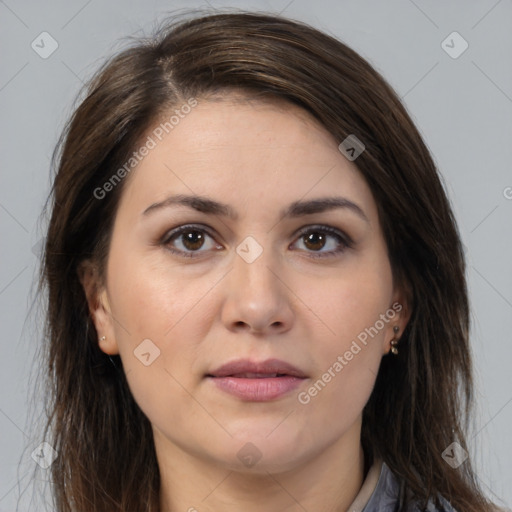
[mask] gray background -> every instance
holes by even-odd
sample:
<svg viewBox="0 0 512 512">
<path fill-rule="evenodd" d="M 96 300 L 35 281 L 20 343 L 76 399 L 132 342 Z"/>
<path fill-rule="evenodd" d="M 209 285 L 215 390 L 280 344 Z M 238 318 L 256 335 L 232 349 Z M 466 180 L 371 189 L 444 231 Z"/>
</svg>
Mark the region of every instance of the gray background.
<svg viewBox="0 0 512 512">
<path fill-rule="evenodd" d="M 0 227 L 1 231 L 0 302 L 1 332 L 0 385 L 0 512 L 14 511 L 18 495 L 25 489 L 35 463 L 29 455 L 43 440 L 34 425 L 38 404 L 30 402 L 36 374 L 32 361 L 41 336 L 41 318 L 29 311 L 34 298 L 34 277 L 37 271 L 38 243 L 44 234 L 45 222 L 38 219 L 49 190 L 49 159 L 60 132 L 71 111 L 79 88 L 105 58 L 121 47 L 120 38 L 149 33 L 165 12 L 194 7 L 213 9 L 237 8 L 264 10 L 303 20 L 343 40 L 371 62 L 399 93 L 431 150 L 446 183 L 467 252 L 473 323 L 471 339 L 475 363 L 478 405 L 471 453 L 481 481 L 488 494 L 497 494 L 509 505 L 512 499 L 512 442 L 510 437 L 512 418 L 511 356 L 512 304 L 512 175 L 509 164 L 512 160 L 512 4 L 510 0 L 453 1 L 449 2 L 419 0 L 367 1 L 301 0 L 220 2 L 131 1 L 0 1 L 1 66 L 0 70 L 1 148 Z M 58 49 L 45 60 L 32 49 L 31 44 L 45 30 L 58 42 Z M 467 41 L 469 48 L 455 59 L 442 48 L 442 41 L 455 30 Z M 447 39 L 454 52 L 462 48 L 460 41 Z"/>
</svg>

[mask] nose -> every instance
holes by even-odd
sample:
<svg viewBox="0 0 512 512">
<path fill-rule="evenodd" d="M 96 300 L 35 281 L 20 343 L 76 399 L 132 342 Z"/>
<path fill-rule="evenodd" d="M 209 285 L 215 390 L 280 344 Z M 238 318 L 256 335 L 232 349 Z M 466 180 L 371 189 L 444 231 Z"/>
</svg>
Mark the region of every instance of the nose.
<svg viewBox="0 0 512 512">
<path fill-rule="evenodd" d="M 253 334 L 264 335 L 276 334 L 285 332 L 291 328 L 294 317 L 294 313 L 291 302 L 293 294 L 282 279 L 283 274 L 270 250 L 265 249 L 256 260 L 249 262 L 237 254 L 234 258 L 234 266 L 226 277 L 225 285 L 225 299 L 223 303 L 221 318 L 224 325 L 231 331 L 246 332 Z"/>
</svg>

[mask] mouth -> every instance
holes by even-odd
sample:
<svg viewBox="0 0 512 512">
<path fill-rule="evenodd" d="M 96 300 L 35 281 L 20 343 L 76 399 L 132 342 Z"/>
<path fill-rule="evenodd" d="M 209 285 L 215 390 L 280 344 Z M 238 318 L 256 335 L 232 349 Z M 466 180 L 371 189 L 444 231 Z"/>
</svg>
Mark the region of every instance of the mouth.
<svg viewBox="0 0 512 512">
<path fill-rule="evenodd" d="M 244 373 L 239 373 L 227 375 L 223 377 L 232 377 L 237 378 L 252 379 L 267 378 L 284 377 L 289 375 L 285 373 L 260 373 L 242 372 Z M 208 375 L 214 377 L 220 377 L 215 375 Z"/>
<path fill-rule="evenodd" d="M 239 359 L 223 365 L 206 375 L 209 377 L 217 377 L 254 378 L 271 378 L 289 376 L 300 378 L 306 378 L 306 374 L 293 365 L 284 361 L 277 359 L 269 359 L 265 361 L 258 362 L 247 359 Z"/>
<path fill-rule="evenodd" d="M 283 396 L 300 386 L 307 377 L 304 372 L 289 363 L 275 359 L 261 362 L 256 362 L 248 360 L 238 360 L 228 363 L 205 375 L 210 380 L 216 385 L 218 389 L 245 401 L 259 402 L 273 400 Z"/>
</svg>

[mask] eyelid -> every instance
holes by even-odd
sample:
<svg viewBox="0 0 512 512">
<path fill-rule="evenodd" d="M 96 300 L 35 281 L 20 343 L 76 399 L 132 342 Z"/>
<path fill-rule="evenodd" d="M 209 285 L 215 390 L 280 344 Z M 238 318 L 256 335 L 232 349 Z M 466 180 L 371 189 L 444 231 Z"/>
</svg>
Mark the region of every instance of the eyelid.
<svg viewBox="0 0 512 512">
<path fill-rule="evenodd" d="M 201 224 L 184 224 L 170 230 L 166 231 L 161 240 L 162 243 L 166 243 L 172 238 L 177 235 L 183 233 L 181 232 L 186 232 L 187 229 L 191 230 L 203 231 L 209 235 L 210 237 L 215 238 L 215 236 L 212 231 L 208 226 Z"/>
</svg>

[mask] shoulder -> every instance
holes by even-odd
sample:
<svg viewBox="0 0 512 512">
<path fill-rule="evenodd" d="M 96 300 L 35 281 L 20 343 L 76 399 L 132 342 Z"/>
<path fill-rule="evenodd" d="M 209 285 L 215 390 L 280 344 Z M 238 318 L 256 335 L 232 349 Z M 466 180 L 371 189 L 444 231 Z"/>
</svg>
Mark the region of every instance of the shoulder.
<svg viewBox="0 0 512 512">
<path fill-rule="evenodd" d="M 362 512 L 397 512 L 397 506 L 399 498 L 400 488 L 400 484 L 397 478 L 386 464 L 382 461 L 381 471 L 377 485 L 369 500 L 364 508 Z M 405 512 L 459 512 L 444 498 L 440 496 L 441 508 L 435 506 L 431 499 L 426 509 L 420 508 L 419 504 L 415 503 L 411 504 Z"/>
</svg>

